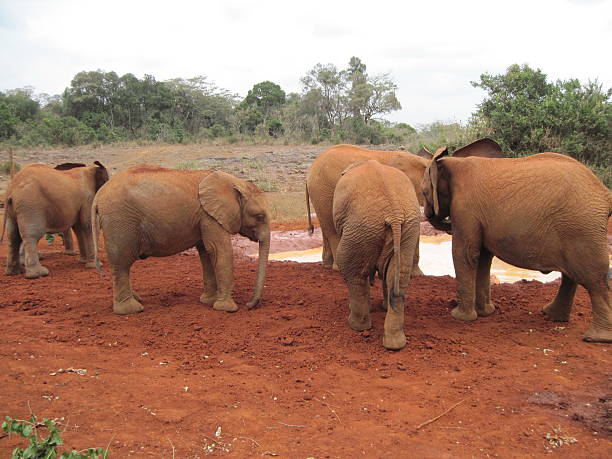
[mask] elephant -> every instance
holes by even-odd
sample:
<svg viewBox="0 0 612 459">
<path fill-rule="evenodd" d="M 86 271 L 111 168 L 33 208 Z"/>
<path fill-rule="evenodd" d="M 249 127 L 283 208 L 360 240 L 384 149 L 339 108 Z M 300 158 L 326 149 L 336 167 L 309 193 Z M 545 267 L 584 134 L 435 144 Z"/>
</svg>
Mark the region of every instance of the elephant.
<svg viewBox="0 0 612 459">
<path fill-rule="evenodd" d="M 270 245 L 270 212 L 265 194 L 254 184 L 220 171 L 198 170 L 175 170 L 144 164 L 130 167 L 116 174 L 98 193 L 92 207 L 92 225 L 94 229 L 94 243 L 97 247 L 99 230 L 103 233 L 108 262 L 111 269 L 113 288 L 113 311 L 118 314 L 128 314 L 143 311 L 140 297 L 132 290 L 129 275 L 132 264 L 140 258 L 169 256 L 193 247 L 197 248 L 202 268 L 205 289 L 199 300 L 206 305 L 212 303 L 215 310 L 233 312 L 239 308 L 231 297 L 234 283 L 231 235 L 238 233 L 259 244 L 259 257 L 256 284 L 252 299 L 247 304 L 249 309 L 257 305 L 261 297 Z"/>
<path fill-rule="evenodd" d="M 420 191 L 420 186 L 423 174 L 430 160 L 405 151 L 391 151 L 369 150 L 353 145 L 341 144 L 332 147 L 321 154 L 315 159 L 308 171 L 306 181 L 306 201 L 308 217 L 308 230 L 311 235 L 314 230 L 311 220 L 310 204 L 311 200 L 319 221 L 323 237 L 323 262 L 325 266 L 333 266 L 337 270 L 336 255 L 339 238 L 334 226 L 332 213 L 334 190 L 343 170 L 354 162 L 372 159 L 403 171 L 413 184 L 417 194 L 418 201 L 422 205 L 424 201 Z M 418 266 L 418 253 L 414 260 L 413 276 L 423 275 Z M 419 154 L 427 157 L 427 150 L 422 150 Z"/>
<path fill-rule="evenodd" d="M 418 253 L 420 226 L 420 209 L 415 189 L 409 178 L 398 169 L 382 164 L 375 160 L 367 160 L 348 167 L 342 174 L 336 186 L 333 201 L 333 219 L 336 231 L 340 238 L 336 253 L 338 267 L 348 287 L 350 312 L 348 322 L 352 329 L 359 331 L 371 328 L 369 288 L 377 271 L 383 280 L 384 306 L 387 311 L 384 326 L 383 346 L 391 350 L 400 350 L 407 344 L 403 328 L 404 322 L 404 293 L 407 289 L 412 272 L 416 265 L 412 262 Z"/>
<path fill-rule="evenodd" d="M 457 281 L 457 305 L 450 314 L 458 320 L 469 321 L 492 314 L 496 309 L 490 298 L 490 268 L 493 255 L 517 267 L 544 272 L 560 271 L 562 275 L 560 287 L 555 298 L 543 308 L 543 312 L 551 321 L 569 321 L 577 284 L 584 286 L 590 295 L 593 314 L 592 324 L 583 337 L 585 341 L 612 342 L 612 309 L 609 296 L 608 269 L 607 223 L 612 211 L 612 194 L 586 166 L 565 155 L 548 152 L 520 158 L 486 158 L 470 157 L 470 151 L 459 151 L 449 158 L 446 147 L 438 149 L 423 178 L 422 189 L 426 201 L 425 215 L 434 225 L 450 227 L 453 235 L 452 252 Z"/>
<path fill-rule="evenodd" d="M 25 271 L 25 277 L 31 279 L 49 275 L 49 270 L 41 265 L 36 244 L 45 233 L 63 233 L 67 254 L 72 254 L 70 228 L 76 233 L 80 254 L 80 261 L 88 268 L 95 268 L 91 227 L 91 205 L 97 191 L 109 178 L 106 168 L 96 160 L 92 166 L 82 166 L 65 169 L 55 169 L 42 164 L 32 164 L 17 173 L 10 182 L 6 196 L 6 225 L 9 246 L 7 260 L 6 275 L 14 275 Z M 25 256 L 24 267 L 21 266 L 19 253 L 22 242 Z"/>
</svg>

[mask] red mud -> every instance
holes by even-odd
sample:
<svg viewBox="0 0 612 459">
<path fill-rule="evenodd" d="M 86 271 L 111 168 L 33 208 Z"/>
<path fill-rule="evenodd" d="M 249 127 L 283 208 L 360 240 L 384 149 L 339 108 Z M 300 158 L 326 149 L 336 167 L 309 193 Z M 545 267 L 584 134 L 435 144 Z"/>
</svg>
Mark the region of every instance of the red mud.
<svg viewBox="0 0 612 459">
<path fill-rule="evenodd" d="M 270 262 L 263 304 L 249 312 L 244 306 L 252 291 L 257 261 L 235 254 L 235 299 L 242 309 L 234 314 L 221 313 L 199 303 L 202 285 L 198 256 L 186 254 L 140 261 L 134 265 L 132 279 L 145 304 L 144 313 L 121 317 L 112 313 L 110 280 L 80 266 L 75 258 L 41 244 L 51 276 L 35 280 L 0 275 L 0 414 L 24 419 L 32 412 L 42 417 L 64 417 L 66 448 L 105 447 L 110 444 L 110 458 L 139 457 L 191 458 L 218 454 L 230 457 L 457 457 L 609 457 L 611 449 L 611 346 L 580 341 L 592 317 L 587 293 L 579 287 L 570 323 L 550 323 L 538 312 L 554 295 L 558 285 L 529 282 L 493 286 L 492 296 L 499 308 L 494 315 L 469 324 L 454 321 L 449 314 L 455 298 L 455 280 L 447 276 L 414 278 L 407 295 L 406 322 L 407 347 L 399 352 L 388 352 L 381 346 L 384 312 L 380 310 L 380 283 L 374 289 L 373 330 L 357 334 L 347 326 L 347 291 L 339 274 L 314 263 Z M 0 437 L 0 457 L 6 457 L 23 439 Z M 577 443 L 554 447 L 545 435 L 576 438 Z M 70 368 L 87 369 L 87 375 L 57 370 Z M 5 264 L 6 245 L 0 247 L 0 264 Z M 423 428 L 416 427 L 455 407 Z"/>
</svg>

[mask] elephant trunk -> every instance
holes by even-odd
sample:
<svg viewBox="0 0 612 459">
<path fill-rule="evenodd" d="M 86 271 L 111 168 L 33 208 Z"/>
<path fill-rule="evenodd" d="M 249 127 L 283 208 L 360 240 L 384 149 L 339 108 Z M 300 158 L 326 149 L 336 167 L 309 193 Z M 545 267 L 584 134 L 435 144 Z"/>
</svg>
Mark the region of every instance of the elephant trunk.
<svg viewBox="0 0 612 459">
<path fill-rule="evenodd" d="M 443 219 L 436 216 L 432 217 L 427 217 L 427 219 L 432 226 L 437 229 L 443 231 L 447 232 L 448 234 L 452 234 L 452 222 L 448 219 Z"/>
<path fill-rule="evenodd" d="M 258 268 L 255 288 L 252 299 L 247 304 L 247 308 L 251 309 L 259 303 L 264 285 L 266 269 L 270 247 L 270 233 L 268 231 L 265 237 L 259 239 L 259 245 Z"/>
</svg>

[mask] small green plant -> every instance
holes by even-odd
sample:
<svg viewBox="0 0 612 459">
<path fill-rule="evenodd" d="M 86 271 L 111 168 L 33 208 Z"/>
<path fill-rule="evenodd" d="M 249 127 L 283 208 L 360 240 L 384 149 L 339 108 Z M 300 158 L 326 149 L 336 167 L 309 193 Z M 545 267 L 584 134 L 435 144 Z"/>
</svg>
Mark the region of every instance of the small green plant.
<svg viewBox="0 0 612 459">
<path fill-rule="evenodd" d="M 263 170 L 264 166 L 263 162 L 258 159 L 248 159 L 244 161 L 244 165 L 250 169 Z"/>
<path fill-rule="evenodd" d="M 56 426 L 56 421 L 44 417 L 43 422 L 38 422 L 36 416 L 32 415 L 29 421 L 16 419 L 6 416 L 6 420 L 2 424 L 2 430 L 10 435 L 17 434 L 29 440 L 28 448 L 22 449 L 18 447 L 13 450 L 11 459 L 56 459 L 58 455 L 56 448 L 59 445 L 63 444 L 59 429 Z M 102 448 L 87 448 L 89 449 L 78 451 L 74 450 L 62 453 L 59 459 L 96 459 L 100 458 L 105 459 L 108 457 L 108 451 Z M 46 427 L 49 433 L 48 437 L 39 439 L 36 430 L 38 427 Z"/>
<path fill-rule="evenodd" d="M 9 161 L 5 161 L 1 163 L 0 164 L 0 172 L 4 173 L 5 174 L 9 174 L 11 170 L 11 162 Z M 13 167 L 15 172 L 19 171 L 21 168 L 20 164 L 13 162 Z"/>
<path fill-rule="evenodd" d="M 198 169 L 198 164 L 195 162 L 182 162 L 184 163 L 180 163 L 175 166 L 175 169 L 180 170 L 191 170 Z"/>
</svg>

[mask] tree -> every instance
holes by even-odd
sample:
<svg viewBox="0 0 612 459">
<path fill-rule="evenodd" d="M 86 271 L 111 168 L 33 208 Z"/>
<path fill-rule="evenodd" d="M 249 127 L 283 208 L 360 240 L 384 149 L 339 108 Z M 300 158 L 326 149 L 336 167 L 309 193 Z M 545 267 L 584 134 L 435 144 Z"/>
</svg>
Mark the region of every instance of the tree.
<svg viewBox="0 0 612 459">
<path fill-rule="evenodd" d="M 559 151 L 587 163 L 609 167 L 612 147 L 612 109 L 610 103 L 611 89 L 605 90 L 596 82 L 589 82 L 585 85 L 574 79 L 549 84 L 545 74 L 526 65 L 520 66 L 515 64 L 509 67 L 505 74 L 498 75 L 482 74 L 479 82 L 472 82 L 473 86 L 483 88 L 488 93 L 472 117 L 472 123 L 481 135 L 489 135 L 499 142 L 505 151 L 515 156 L 547 151 Z"/>
<path fill-rule="evenodd" d="M 253 86 L 253 87 L 249 92 L 241 105 L 245 105 L 255 107 L 261 112 L 264 122 L 270 118 L 272 112 L 279 109 L 286 102 L 286 95 L 279 85 L 269 81 L 263 81 Z"/>
</svg>

